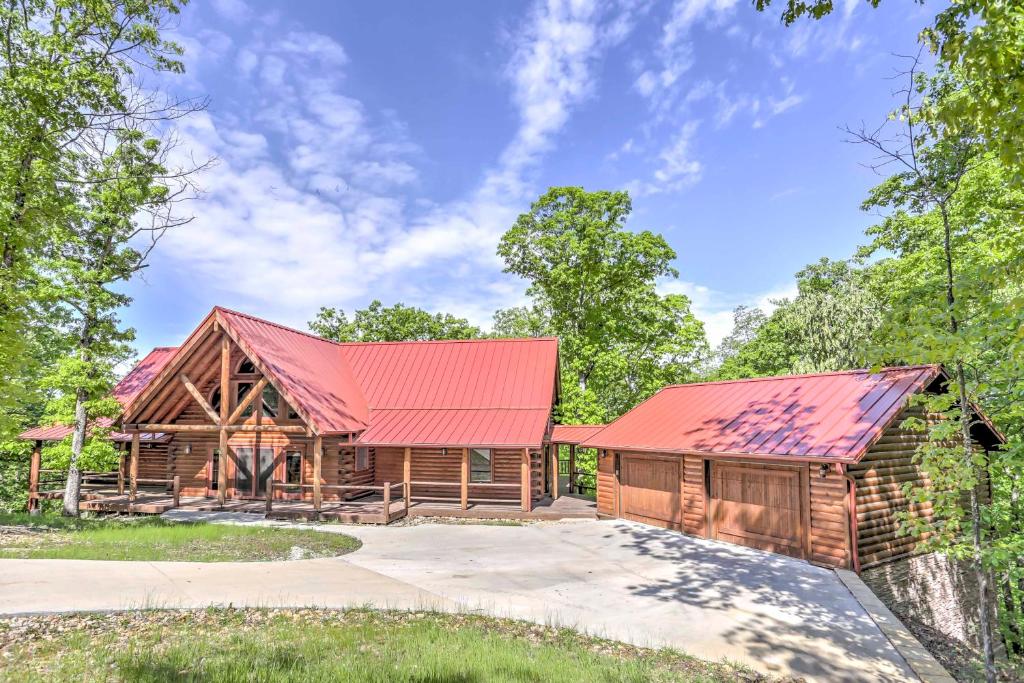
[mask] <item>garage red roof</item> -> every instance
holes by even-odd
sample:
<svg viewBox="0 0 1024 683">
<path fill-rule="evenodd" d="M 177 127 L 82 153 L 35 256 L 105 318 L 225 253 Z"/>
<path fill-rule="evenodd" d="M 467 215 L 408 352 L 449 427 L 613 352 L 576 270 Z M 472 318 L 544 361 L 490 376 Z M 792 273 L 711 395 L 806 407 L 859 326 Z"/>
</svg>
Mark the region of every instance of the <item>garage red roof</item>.
<svg viewBox="0 0 1024 683">
<path fill-rule="evenodd" d="M 710 454 L 735 454 L 785 458 L 820 458 L 851 462 L 859 459 L 906 404 L 911 395 L 925 388 L 942 373 L 939 365 L 885 368 L 876 373 L 865 370 L 668 386 L 584 441 L 583 446 L 605 449 Z"/>
</svg>

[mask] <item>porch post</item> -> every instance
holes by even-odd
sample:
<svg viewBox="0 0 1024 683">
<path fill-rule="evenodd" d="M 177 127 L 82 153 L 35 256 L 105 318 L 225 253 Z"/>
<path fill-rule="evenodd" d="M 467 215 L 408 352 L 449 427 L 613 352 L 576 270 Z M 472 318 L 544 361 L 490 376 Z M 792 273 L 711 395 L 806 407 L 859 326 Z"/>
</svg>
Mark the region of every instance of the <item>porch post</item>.
<svg viewBox="0 0 1024 683">
<path fill-rule="evenodd" d="M 129 497 L 130 503 L 134 503 L 137 495 L 138 481 L 138 471 L 140 451 L 140 432 L 133 432 L 132 437 L 129 471 L 130 481 Z"/>
<path fill-rule="evenodd" d="M 219 409 L 220 417 L 218 471 L 218 502 L 221 507 L 225 504 L 227 488 L 228 433 L 227 428 L 229 419 L 230 397 L 230 340 L 226 333 L 221 332 L 220 385 L 220 405 Z"/>
<path fill-rule="evenodd" d="M 36 515 L 40 513 L 40 506 L 38 497 L 39 487 L 39 481 L 41 465 L 41 456 L 42 440 L 35 440 L 30 462 L 28 510 L 30 514 Z"/>
<path fill-rule="evenodd" d="M 576 493 L 576 479 L 575 456 L 575 451 L 576 447 L 575 444 L 569 444 L 569 465 L 568 469 L 569 473 L 569 487 L 568 489 L 570 494 Z"/>
<path fill-rule="evenodd" d="M 119 455 L 118 474 L 118 495 L 124 495 L 125 473 L 126 459 L 123 444 L 120 444 L 118 450 Z"/>
<path fill-rule="evenodd" d="M 553 444 L 549 447 L 551 474 L 551 499 L 556 501 L 559 496 L 559 477 L 558 464 L 559 444 Z"/>
<path fill-rule="evenodd" d="M 314 510 L 319 513 L 322 503 L 321 481 L 322 473 L 322 436 L 316 435 L 313 441 L 313 496 Z"/>
<path fill-rule="evenodd" d="M 460 480 L 460 494 L 461 510 L 468 510 L 468 490 L 469 468 L 469 448 L 463 448 L 461 455 Z"/>
<path fill-rule="evenodd" d="M 407 447 L 404 449 L 403 470 L 403 481 L 407 482 L 411 482 L 411 447 Z"/>
<path fill-rule="evenodd" d="M 532 502 L 531 481 L 531 468 L 529 448 L 524 448 L 522 453 L 521 468 L 521 505 L 522 511 L 527 512 L 531 511 Z"/>
</svg>

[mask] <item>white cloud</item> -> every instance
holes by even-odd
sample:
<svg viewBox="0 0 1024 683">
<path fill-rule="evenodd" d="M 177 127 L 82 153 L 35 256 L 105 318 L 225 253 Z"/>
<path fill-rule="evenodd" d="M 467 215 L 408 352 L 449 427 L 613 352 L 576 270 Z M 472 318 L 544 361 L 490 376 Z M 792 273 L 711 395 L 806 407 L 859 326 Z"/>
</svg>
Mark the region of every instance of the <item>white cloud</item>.
<svg viewBox="0 0 1024 683">
<path fill-rule="evenodd" d="M 796 296 L 796 282 L 760 292 L 750 293 L 729 294 L 692 282 L 680 280 L 667 280 L 660 283 L 658 289 L 662 294 L 677 293 L 686 295 L 691 301 L 691 309 L 695 316 L 704 323 L 706 335 L 712 347 L 717 346 L 733 329 L 733 312 L 736 307 L 742 305 L 759 308 L 769 315 L 775 308 L 774 301 Z"/>
<path fill-rule="evenodd" d="M 242 0 L 213 0 L 212 4 L 216 12 L 227 19 L 234 22 L 241 22 L 250 18 L 251 12 L 247 4 Z"/>
<path fill-rule="evenodd" d="M 525 286 L 502 275 L 495 243 L 536 190 L 531 179 L 543 155 L 552 148 L 573 112 L 594 93 L 595 69 L 607 48 L 622 40 L 632 27 L 631 13 L 577 0 L 536 3 L 521 30 L 515 31 L 506 76 L 519 124 L 502 153 L 462 198 L 439 205 L 416 197 L 422 151 L 410 139 L 403 123 L 393 112 L 372 110 L 346 86 L 345 71 L 350 59 L 343 46 L 324 34 L 275 27 L 272 38 L 259 38 L 266 20 L 253 19 L 253 39 L 236 48 L 232 57 L 249 98 L 237 118 L 207 112 L 181 123 L 179 134 L 196 157 L 217 156 L 221 162 L 201 179 L 205 192 L 195 222 L 168 236 L 158 255 L 190 273 L 187 281 L 211 304 L 226 300 L 289 324 L 303 325 L 320 305 L 361 306 L 371 296 L 450 311 L 486 325 L 494 308 L 521 302 Z M 467 297 L 466 280 L 478 288 Z"/>
<path fill-rule="evenodd" d="M 635 180 L 626 185 L 633 196 L 643 196 L 678 191 L 697 182 L 700 178 L 702 171 L 702 164 L 693 158 L 692 142 L 699 126 L 699 121 L 689 121 L 681 127 L 668 144 L 658 155 L 659 164 L 649 180 Z"/>
</svg>

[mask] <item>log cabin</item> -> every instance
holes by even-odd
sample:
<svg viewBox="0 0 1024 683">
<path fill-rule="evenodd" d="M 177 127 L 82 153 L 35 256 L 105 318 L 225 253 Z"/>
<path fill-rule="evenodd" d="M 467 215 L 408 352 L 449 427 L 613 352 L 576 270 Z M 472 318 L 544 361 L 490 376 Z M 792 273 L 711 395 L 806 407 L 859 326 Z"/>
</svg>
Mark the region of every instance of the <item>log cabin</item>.
<svg viewBox="0 0 1024 683">
<path fill-rule="evenodd" d="M 924 432 L 905 429 L 901 424 L 912 415 L 929 422 L 939 418 L 909 400 L 919 392 L 944 392 L 947 378 L 941 366 L 929 365 L 803 375 L 667 386 L 604 428 L 583 439 L 580 446 L 598 449 L 597 511 L 604 516 L 619 517 L 800 558 L 819 565 L 859 570 L 913 556 L 923 537 L 900 534 L 899 513 L 931 518 L 930 506 L 907 499 L 903 485 L 929 486 L 930 482 L 914 456 L 919 446 L 927 440 Z M 1004 438 L 980 412 L 973 428 L 975 443 L 988 450 L 996 447 Z"/>
<path fill-rule="evenodd" d="M 157 512 L 179 504 L 182 499 L 210 501 L 213 510 L 238 501 L 277 510 L 301 509 L 318 517 L 338 516 L 349 521 L 388 521 L 408 511 L 410 500 L 443 502 L 452 513 L 480 507 L 529 513 L 539 501 L 557 498 L 557 464 L 546 456 L 559 397 L 557 338 L 362 343 L 339 343 L 216 306 L 179 347 L 154 349 L 116 386 L 115 395 L 124 407 L 111 438 L 127 448 L 117 475 L 98 475 L 119 482 L 116 495 L 83 495 L 83 508 L 112 510 L 122 501 L 130 510 Z M 39 427 L 20 435 L 36 442 L 29 505 L 38 504 L 40 445 L 66 436 L 69 427 Z M 173 500 L 145 507 L 136 495 L 140 484 L 173 489 Z M 351 512 L 350 502 L 375 502 L 377 517 Z"/>
</svg>

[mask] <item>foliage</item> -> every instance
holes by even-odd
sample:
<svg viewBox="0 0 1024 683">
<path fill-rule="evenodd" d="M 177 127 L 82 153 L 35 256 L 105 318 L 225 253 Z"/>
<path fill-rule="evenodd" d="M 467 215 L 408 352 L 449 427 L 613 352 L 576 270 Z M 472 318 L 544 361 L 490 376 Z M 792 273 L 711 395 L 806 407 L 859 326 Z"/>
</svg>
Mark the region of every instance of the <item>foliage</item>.
<svg viewBox="0 0 1024 683">
<path fill-rule="evenodd" d="M 105 398 L 113 382 L 112 368 L 127 357 L 132 331 L 121 329 L 116 311 L 131 301 L 115 288 L 141 269 L 150 250 L 167 229 L 188 221 L 176 217 L 172 207 L 194 190 L 188 178 L 195 168 L 168 168 L 167 158 L 175 142 L 164 137 L 164 124 L 205 106 L 202 102 L 168 100 L 142 80 L 145 72 L 181 73 L 180 47 L 162 37 L 162 31 L 179 11 L 181 0 L 14 0 L 0 9 L 0 204 L 3 259 L 0 265 L 0 337 L 17 336 L 16 343 L 0 345 L 0 396 L 12 398 L 0 409 L 8 418 L 8 429 L 17 428 L 19 406 L 39 398 L 14 385 L 36 353 L 23 329 L 47 327 L 65 352 L 40 385 L 49 399 L 46 419 L 75 424 L 67 458 L 69 475 L 64 507 L 77 515 L 78 473 L 76 461 L 84 450 L 98 451 L 85 441 L 103 436 L 88 426 L 96 417 L 114 415 L 118 406 Z"/>
<path fill-rule="evenodd" d="M 863 367 L 870 340 L 881 321 L 882 305 L 869 286 L 870 272 L 845 261 L 832 261 L 824 258 L 796 273 L 798 293 L 792 300 L 784 299 L 774 302 L 776 308 L 769 317 L 758 309 L 739 308 L 736 312 L 733 332 L 724 340 L 716 353 L 720 366 L 712 373 L 715 379 L 725 379 L 842 370 Z"/>
<path fill-rule="evenodd" d="M 386 308 L 379 300 L 373 300 L 367 308 L 356 311 L 351 322 L 343 310 L 326 307 L 321 308 L 316 318 L 309 322 L 310 329 L 319 336 L 341 342 L 365 341 L 392 341 L 468 339 L 481 337 L 481 330 L 466 320 L 446 313 L 431 313 L 419 308 L 398 303 Z"/>
<path fill-rule="evenodd" d="M 986 145 L 1001 161 L 1014 184 L 1024 183 L 1024 147 L 1020 143 L 1024 130 L 1024 7 L 1018 0 L 959 0 L 950 4 L 937 14 L 932 24 L 921 31 L 920 39 L 937 58 L 942 71 L 960 73 L 965 87 L 954 96 L 943 98 L 928 115 L 940 122 L 953 137 L 968 131 L 980 134 Z M 834 11 L 834 0 L 785 0 L 781 18 L 787 26 L 804 16 L 819 20 Z M 772 4 L 772 0 L 754 0 L 755 7 L 762 12 Z M 877 7 L 881 0 L 866 0 L 873 7 Z"/>
<path fill-rule="evenodd" d="M 187 611 L 154 610 L 83 616 L 27 617 L 7 631 L 0 623 L 0 646 L 7 655 L 5 673 L 17 681 L 90 679 L 99 671 L 113 671 L 124 680 L 141 681 L 189 680 L 358 681 L 381 683 L 392 681 L 492 681 L 503 683 L 526 681 L 607 681 L 673 683 L 692 681 L 711 683 L 764 681 L 768 678 L 736 665 L 708 662 L 668 649 L 655 650 L 588 636 L 572 630 L 469 614 L 447 614 L 427 611 L 210 609 Z"/>
<path fill-rule="evenodd" d="M 579 187 L 552 187 L 501 237 L 497 252 L 505 261 L 505 271 L 527 279 L 531 308 L 498 312 L 495 323 L 502 334 L 527 335 L 542 331 L 559 336 L 562 377 L 561 419 L 565 422 L 604 422 L 616 417 L 664 385 L 691 380 L 700 361 L 708 352 L 702 323 L 691 314 L 689 298 L 676 294 L 662 295 L 655 290 L 659 279 L 679 276 L 670 264 L 676 255 L 664 238 L 647 231 L 632 232 L 624 227 L 633 206 L 627 192 L 587 191 Z"/>
</svg>

